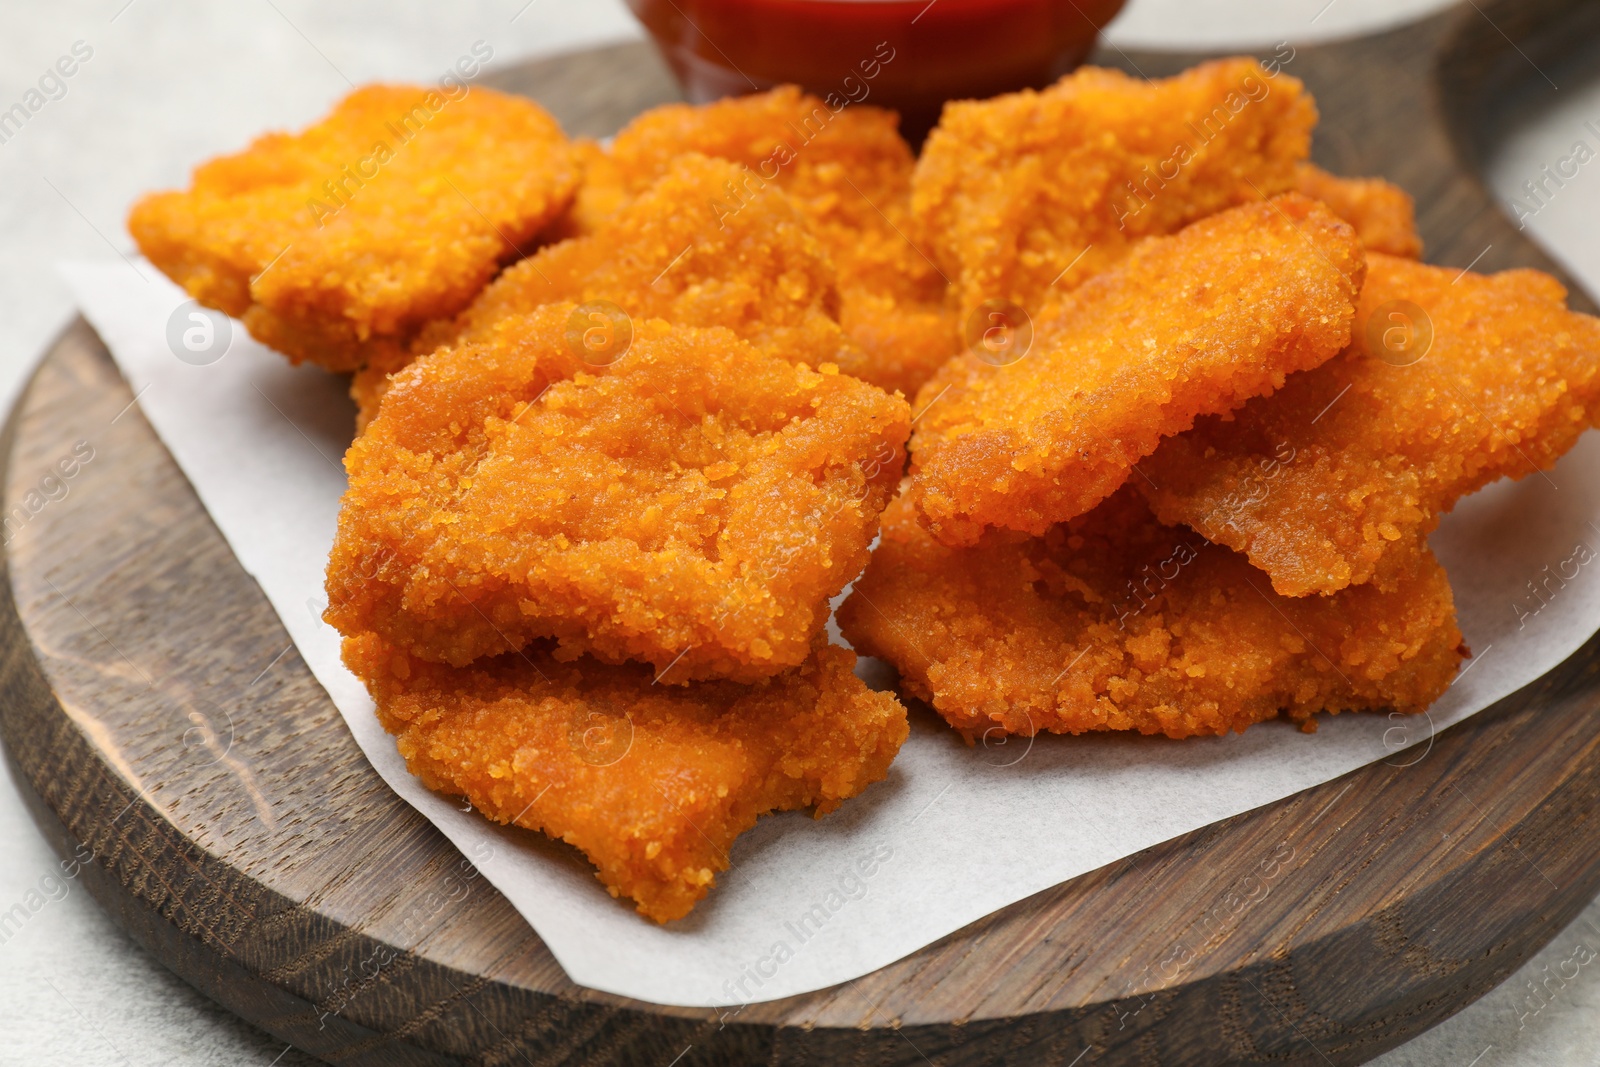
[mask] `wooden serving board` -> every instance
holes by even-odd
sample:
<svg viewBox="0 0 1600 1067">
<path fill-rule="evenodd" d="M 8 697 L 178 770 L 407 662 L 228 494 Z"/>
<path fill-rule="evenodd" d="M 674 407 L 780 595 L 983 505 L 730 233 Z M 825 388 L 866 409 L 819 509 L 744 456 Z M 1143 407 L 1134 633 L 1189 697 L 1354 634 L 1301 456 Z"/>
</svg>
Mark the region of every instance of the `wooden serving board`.
<svg viewBox="0 0 1600 1067">
<path fill-rule="evenodd" d="M 1506 977 L 1580 911 L 1600 887 L 1600 638 L 1536 684 L 1425 743 L 1305 793 L 1178 838 L 1015 904 L 867 977 L 825 991 L 749 1007 L 735 1017 L 630 1001 L 573 985 L 526 922 L 487 884 L 466 876 L 454 848 L 382 783 L 142 415 L 98 339 L 80 321 L 56 341 L 9 422 L 5 468 L 8 597 L 1 598 L 0 727 L 41 828 L 63 853 L 93 850 L 80 878 L 103 906 L 156 956 L 205 993 L 285 1041 L 335 1064 L 1080 1064 L 1357 1064 L 1443 1019 Z M 1285 69 L 1308 82 L 1324 111 L 1318 154 L 1332 170 L 1392 177 L 1416 195 L 1431 260 L 1484 270 L 1527 264 L 1559 272 L 1498 213 L 1473 173 L 1486 117 L 1565 66 L 1563 48 L 1594 36 L 1600 5 L 1558 1 L 1479 3 L 1375 38 L 1299 50 Z M 601 135 L 676 91 L 646 45 L 624 45 L 531 64 L 499 79 L 542 100 L 576 132 Z M 1099 60 L 1156 77 L 1203 57 L 1111 52 Z"/>
</svg>

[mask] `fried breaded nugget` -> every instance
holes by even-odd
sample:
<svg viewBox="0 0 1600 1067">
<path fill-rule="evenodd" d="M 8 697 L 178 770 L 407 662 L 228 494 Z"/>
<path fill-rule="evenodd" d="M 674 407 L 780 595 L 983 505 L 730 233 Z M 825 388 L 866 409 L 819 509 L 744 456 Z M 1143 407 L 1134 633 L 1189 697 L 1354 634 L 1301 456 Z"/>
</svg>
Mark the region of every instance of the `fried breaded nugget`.
<svg viewBox="0 0 1600 1067">
<path fill-rule="evenodd" d="M 986 100 L 948 103 L 915 168 L 912 208 L 937 260 L 957 286 L 963 319 L 985 300 L 1008 300 L 1035 314 L 1055 297 L 1119 261 L 1139 238 L 1172 233 L 1215 212 L 1293 189 L 1296 164 L 1307 157 L 1316 108 L 1299 81 L 1286 75 L 1270 76 L 1254 60 L 1243 58 L 1205 63 L 1173 78 L 1147 83 L 1114 70 L 1083 67 L 1042 92 L 1027 90 Z"/>
<path fill-rule="evenodd" d="M 728 848 L 766 812 L 814 807 L 818 818 L 883 777 L 909 731 L 905 712 L 892 695 L 871 692 L 851 673 L 856 657 L 842 648 L 821 646 L 799 667 L 756 686 L 709 681 L 684 688 L 651 685 L 651 671 L 639 665 L 605 666 L 587 658 L 564 663 L 537 648 L 458 669 L 413 659 L 369 633 L 344 642 L 344 661 L 368 684 L 382 725 L 394 735 L 411 771 L 431 789 L 464 796 L 491 820 L 538 830 L 581 849 L 613 896 L 630 897 L 641 914 L 662 923 L 686 916 L 728 865 Z"/>
<path fill-rule="evenodd" d="M 678 157 L 652 186 L 585 229 L 585 234 L 547 247 L 502 272 L 460 315 L 425 326 L 413 346 L 414 355 L 488 335 L 498 320 L 556 302 L 610 301 L 635 319 L 654 318 L 688 326 L 724 326 L 776 356 L 814 366 L 835 362 L 848 373 L 859 370 L 864 353 L 847 342 L 838 320 L 841 302 L 831 263 L 806 222 L 783 192 L 771 186 L 751 193 L 742 211 L 721 217 L 715 202 L 741 173 L 736 164 L 691 153 Z M 387 386 L 389 366 L 358 372 L 351 388 L 358 405 L 358 432 L 370 421 Z"/>
<path fill-rule="evenodd" d="M 452 322 L 430 326 L 419 340 L 418 349 L 480 338 L 502 318 L 559 302 L 610 301 L 637 320 L 656 318 L 684 326 L 723 326 L 775 356 L 813 366 L 836 362 L 848 371 L 853 355 L 838 324 L 839 302 L 833 271 L 819 243 L 791 201 L 775 187 L 753 191 L 742 209 L 720 218 L 714 202 L 741 172 L 735 164 L 690 153 L 677 159 L 660 179 L 586 236 L 552 245 L 507 269 Z"/>
<path fill-rule="evenodd" d="M 1276 596 L 1242 556 L 1206 542 L 1191 530 L 1159 526 L 1130 486 L 1089 513 L 1037 537 L 991 532 L 977 548 L 949 549 L 928 536 L 903 497 L 886 510 L 880 545 L 839 613 L 840 628 L 860 653 L 884 658 L 899 668 L 903 689 L 927 701 L 970 740 L 984 734 L 1129 730 L 1177 738 L 1237 731 L 1284 713 L 1310 731 L 1315 712 L 1385 708 L 1421 712 L 1447 688 L 1463 655 L 1449 582 L 1424 545 L 1416 574 L 1390 593 L 1364 586 L 1328 598 L 1292 599 Z"/>
<path fill-rule="evenodd" d="M 668 105 L 644 113 L 617 135 L 607 161 L 580 193 L 575 212 L 590 229 L 620 202 L 643 191 L 685 151 L 732 161 L 743 169 L 711 201 L 717 214 L 732 218 L 761 190 L 774 186 L 784 191 L 810 222 L 837 269 L 847 334 L 867 356 L 859 365 L 842 368 L 890 391 L 900 389 L 909 397 L 958 346 L 957 319 L 945 304 L 946 278 L 912 241 L 910 198 L 913 153 L 898 133 L 895 113 L 869 106 L 851 105 L 838 110 L 791 85 L 702 106 Z"/>
<path fill-rule="evenodd" d="M 883 213 L 904 210 L 914 158 L 898 131 L 895 113 L 871 106 L 851 105 L 838 110 L 790 85 L 766 92 L 721 100 L 705 105 L 671 104 L 644 112 L 617 134 L 610 151 L 617 178 L 631 196 L 642 192 L 680 155 L 688 151 L 732 161 L 745 168 L 741 178 L 726 189 L 718 207 L 735 212 L 746 195 L 769 184 L 780 187 L 810 219 L 828 248 L 849 258 L 885 258 L 880 249 L 860 246 L 863 234 L 878 238 L 884 227 Z M 882 286 L 900 283 L 891 274 L 874 280 Z"/>
<path fill-rule="evenodd" d="M 1422 240 L 1416 229 L 1414 202 L 1404 190 L 1384 180 L 1372 178 L 1362 179 L 1337 177 L 1309 163 L 1303 163 L 1296 169 L 1296 190 L 1307 196 L 1321 201 L 1340 217 L 1352 225 L 1368 251 L 1415 259 L 1422 253 Z"/>
<path fill-rule="evenodd" d="M 325 119 L 297 134 L 268 134 L 239 154 L 218 158 L 196 169 L 190 190 L 152 194 L 134 206 L 128 226 L 144 254 L 199 302 L 242 318 L 253 336 L 297 361 L 312 361 L 334 370 L 353 370 L 369 363 L 404 361 L 406 345 L 423 322 L 458 312 L 521 247 L 565 207 L 578 180 L 573 156 L 557 123 L 533 102 L 476 87 L 453 99 L 425 87 L 374 85 L 351 92 Z"/>
<path fill-rule="evenodd" d="M 382 399 L 390 385 L 390 372 L 382 366 L 368 366 L 354 373 L 351 378 L 350 395 L 356 406 L 356 417 L 355 432 L 357 436 L 364 432 L 379 409 Z"/>
<path fill-rule="evenodd" d="M 1069 294 L 1050 318 L 1036 324 L 1032 350 L 1018 361 L 995 368 L 971 351 L 949 362 L 921 391 L 912 446 L 912 497 L 934 535 L 951 545 L 970 544 L 991 525 L 1039 534 L 1052 524 L 1082 513 L 1114 491 L 1163 437 L 1189 428 L 1197 415 L 1227 411 L 1282 384 L 1287 373 L 1316 366 L 1346 345 L 1365 262 L 1354 232 L 1319 203 L 1292 194 L 1264 203 L 1239 207 L 1198 222 L 1173 237 L 1147 239 L 1120 264 Z"/>
<path fill-rule="evenodd" d="M 850 372 L 886 390 L 913 398 L 931 376 L 960 350 L 960 338 L 954 310 L 943 303 L 902 299 L 859 286 L 842 286 L 840 323 L 851 344 L 862 354 Z"/>
<path fill-rule="evenodd" d="M 588 235 L 606 218 L 624 206 L 629 196 L 622 186 L 609 152 L 596 141 L 586 138 L 575 138 L 571 144 L 575 159 L 583 174 L 574 197 L 566 209 L 540 237 L 550 243 Z"/>
<path fill-rule="evenodd" d="M 828 601 L 864 566 L 879 514 L 899 477 L 910 412 L 904 401 L 826 367 L 822 373 L 763 354 L 725 330 L 673 327 L 658 320 L 636 321 L 627 352 L 607 366 L 587 365 L 575 331 L 590 328 L 568 303 L 497 321 L 485 339 L 438 350 L 397 373 L 378 413 L 345 457 L 349 478 L 328 573 L 328 621 L 347 636 L 372 631 L 420 658 L 460 665 L 547 637 L 558 638 L 565 658 L 586 651 L 612 663 L 631 658 L 654 664 L 664 685 L 717 676 L 752 682 L 803 662 L 829 614 Z"/>
<path fill-rule="evenodd" d="M 1417 548 L 1457 499 L 1503 476 L 1522 477 L 1553 464 L 1600 415 L 1600 320 L 1566 310 L 1564 289 L 1548 275 L 1525 269 L 1483 276 L 1373 253 L 1358 308 L 1356 335 L 1349 350 L 1316 370 L 1293 376 L 1276 395 L 1251 401 L 1230 417 L 1200 419 L 1193 431 L 1168 439 L 1141 469 L 1149 476 L 1140 486 L 1163 521 L 1188 524 L 1213 540 L 1246 553 L 1283 595 L 1325 594 L 1373 580 L 1388 589 L 1409 573 Z M 1415 363 L 1421 336 L 1431 331 L 1431 344 Z"/>
</svg>

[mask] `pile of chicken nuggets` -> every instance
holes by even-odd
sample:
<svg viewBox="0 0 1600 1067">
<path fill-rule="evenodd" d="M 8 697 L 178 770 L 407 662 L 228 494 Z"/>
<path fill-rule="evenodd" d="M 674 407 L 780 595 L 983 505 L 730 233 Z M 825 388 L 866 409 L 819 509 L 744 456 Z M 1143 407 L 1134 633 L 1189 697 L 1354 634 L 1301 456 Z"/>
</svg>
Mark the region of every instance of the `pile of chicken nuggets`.
<svg viewBox="0 0 1600 1067">
<path fill-rule="evenodd" d="M 351 374 L 359 421 L 327 584 L 329 621 L 415 775 L 490 816 L 576 845 L 610 891 L 661 923 L 686 916 L 713 883 L 735 838 L 771 810 L 829 811 L 883 777 L 909 732 L 905 706 L 857 680 L 854 653 L 827 643 L 830 602 L 853 648 L 897 667 L 901 686 L 967 736 L 1124 730 L 1177 738 L 1226 734 L 1281 715 L 1314 730 L 1316 712 L 1426 709 L 1467 657 L 1446 576 L 1426 543 L 1442 512 L 1491 480 L 1547 468 L 1600 418 L 1600 321 L 1570 311 L 1555 279 L 1527 269 L 1487 276 L 1422 264 L 1410 197 L 1384 180 L 1335 177 L 1308 163 L 1317 107 L 1295 78 L 1234 58 L 1153 83 L 1086 67 L 1047 89 L 950 104 L 919 155 L 899 136 L 895 114 L 860 104 L 836 109 L 791 87 L 703 106 L 669 105 L 641 115 L 606 145 L 568 138 L 537 104 L 480 88 L 452 98 L 407 85 L 360 88 L 303 133 L 270 135 L 197 169 L 190 189 L 147 196 L 129 220 L 144 254 L 200 301 L 242 318 L 252 334 L 292 359 Z"/>
</svg>

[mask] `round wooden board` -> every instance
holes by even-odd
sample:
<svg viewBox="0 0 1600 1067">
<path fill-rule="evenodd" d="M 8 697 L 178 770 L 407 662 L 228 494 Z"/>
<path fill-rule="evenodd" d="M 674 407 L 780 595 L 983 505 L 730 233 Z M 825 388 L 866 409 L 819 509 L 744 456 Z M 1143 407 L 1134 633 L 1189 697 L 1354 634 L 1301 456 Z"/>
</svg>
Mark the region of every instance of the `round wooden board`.
<svg viewBox="0 0 1600 1067">
<path fill-rule="evenodd" d="M 1532 687 L 1417 747 L 1302 794 L 1168 842 L 1020 902 L 863 979 L 817 993 L 749 1007 L 735 1016 L 634 1002 L 575 986 L 511 906 L 483 881 L 464 878 L 454 848 L 382 783 L 147 423 L 95 335 L 78 322 L 55 343 L 13 415 L 6 437 L 7 576 L 0 726 L 39 824 L 62 852 L 93 850 L 81 877 L 96 898 L 161 960 L 208 995 L 284 1040 L 336 1064 L 1073 1064 L 1357 1064 L 1438 1022 L 1505 978 L 1600 890 L 1600 638 Z M 1389 175 L 1418 195 L 1431 260 L 1482 269 L 1551 264 L 1502 218 L 1458 159 L 1472 159 L 1481 104 L 1537 76 L 1512 48 L 1547 66 L 1596 19 L 1597 6 L 1548 0 L 1441 17 L 1365 41 L 1299 50 L 1288 69 L 1309 83 L 1323 108 L 1323 160 L 1340 171 Z M 626 45 L 529 65 L 499 79 L 546 102 L 575 132 L 601 134 L 675 91 L 647 47 Z M 1110 53 L 1099 60 L 1156 77 L 1197 57 Z M 94 455 L 63 483 L 43 479 L 75 451 Z"/>
</svg>

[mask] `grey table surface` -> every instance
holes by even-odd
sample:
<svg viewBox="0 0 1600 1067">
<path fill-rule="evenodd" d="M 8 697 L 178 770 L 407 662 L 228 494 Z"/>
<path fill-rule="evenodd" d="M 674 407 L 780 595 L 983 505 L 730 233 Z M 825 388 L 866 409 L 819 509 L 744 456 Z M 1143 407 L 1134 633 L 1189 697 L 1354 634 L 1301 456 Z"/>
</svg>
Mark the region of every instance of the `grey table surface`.
<svg viewBox="0 0 1600 1067">
<path fill-rule="evenodd" d="M 0 400 L 8 408 L 42 349 L 73 313 L 70 298 L 50 267 L 57 259 L 110 258 L 133 250 L 122 224 L 129 203 L 143 190 L 180 184 L 193 164 L 269 128 L 292 127 L 312 120 L 354 81 L 434 78 L 479 40 L 493 47 L 492 66 L 639 34 L 621 0 L 339 0 L 241 0 L 225 4 L 193 0 L 0 0 L 0 111 L 17 101 L 73 45 L 92 54 L 20 131 L 0 145 Z M 178 979 L 122 934 L 74 882 L 51 879 L 58 860 L 35 829 L 6 765 L 0 762 L 0 913 L 25 900 L 45 900 L 14 933 L 0 933 L 0 1065 L 309 1065 L 317 1062 L 232 1016 Z M 1600 965 L 1600 903 L 1594 904 L 1517 975 L 1447 1022 L 1375 1062 L 1385 1067 L 1588 1067 L 1600 1062 Z M 1600 286 L 1600 165 L 1586 166 L 1553 197 L 1530 202 L 1520 188 L 1582 141 L 1599 148 L 1600 82 L 1600 77 L 1554 89 L 1546 110 L 1508 132 L 1489 168 L 1490 182 L 1507 202 L 1520 196 L 1530 231 L 1597 293 Z M 1111 30 L 1115 42 L 1143 47 L 1243 47 L 1343 36 L 1401 22 L 1447 5 L 1449 0 L 1135 0 Z"/>
</svg>

